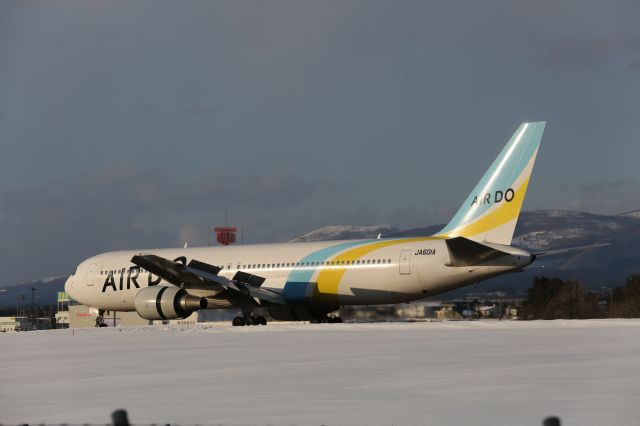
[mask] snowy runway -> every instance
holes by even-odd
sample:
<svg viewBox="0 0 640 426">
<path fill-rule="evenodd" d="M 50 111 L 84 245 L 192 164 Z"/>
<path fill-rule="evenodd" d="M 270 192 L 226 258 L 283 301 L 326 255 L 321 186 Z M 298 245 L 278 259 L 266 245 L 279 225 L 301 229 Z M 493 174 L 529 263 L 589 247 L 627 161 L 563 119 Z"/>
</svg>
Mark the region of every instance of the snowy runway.
<svg viewBox="0 0 640 426">
<path fill-rule="evenodd" d="M 365 324 L 276 324 L 260 327 L 202 326 L 198 328 L 162 327 L 67 330 L 0 335 L 0 423 L 107 423 L 114 408 L 127 408 L 132 423 L 176 423 L 272 425 L 540 425 L 545 415 L 559 415 L 566 425 L 638 425 L 640 417 L 640 320 L 594 320 L 586 321 L 395 323 Z"/>
</svg>

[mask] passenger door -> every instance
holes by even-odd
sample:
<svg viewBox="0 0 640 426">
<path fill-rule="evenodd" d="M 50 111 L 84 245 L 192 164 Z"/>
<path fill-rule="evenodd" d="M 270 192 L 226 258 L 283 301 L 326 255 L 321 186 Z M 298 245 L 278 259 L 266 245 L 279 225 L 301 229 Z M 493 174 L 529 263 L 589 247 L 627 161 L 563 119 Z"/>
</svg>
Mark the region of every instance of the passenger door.
<svg viewBox="0 0 640 426">
<path fill-rule="evenodd" d="M 97 264 L 93 263 L 87 267 L 85 274 L 85 281 L 87 286 L 93 286 L 94 282 L 97 278 Z"/>
<path fill-rule="evenodd" d="M 403 275 L 411 274 L 411 261 L 412 251 L 410 250 L 402 250 L 400 255 L 399 266 L 399 273 Z"/>
</svg>

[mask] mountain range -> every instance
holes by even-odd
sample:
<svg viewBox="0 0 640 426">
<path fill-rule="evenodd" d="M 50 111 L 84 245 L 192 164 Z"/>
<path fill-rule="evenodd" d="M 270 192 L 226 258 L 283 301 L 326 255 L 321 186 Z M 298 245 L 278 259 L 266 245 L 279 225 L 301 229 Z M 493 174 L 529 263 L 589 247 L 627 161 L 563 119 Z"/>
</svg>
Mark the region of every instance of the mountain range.
<svg viewBox="0 0 640 426">
<path fill-rule="evenodd" d="M 594 289 L 604 286 L 621 286 L 629 275 L 640 273 L 640 210 L 617 215 L 602 215 L 566 210 L 541 210 L 521 213 L 515 232 L 513 244 L 532 252 L 539 252 L 567 247 L 587 245 L 606 242 L 610 246 L 565 255 L 542 258 L 523 272 L 503 275 L 479 284 L 476 288 L 468 287 L 443 295 L 450 298 L 468 297 L 473 295 L 484 296 L 493 294 L 505 297 L 522 297 L 535 275 L 555 276 L 566 279 L 577 279 Z M 436 225 L 406 230 L 399 230 L 389 225 L 350 226 L 331 226 L 320 228 L 290 240 L 294 242 L 347 239 L 387 237 L 402 237 L 432 235 L 444 226 Z M 62 291 L 66 277 L 52 277 L 11 286 L 0 289 L 0 307 L 15 307 L 18 295 L 25 295 L 25 303 L 30 306 L 31 288 L 36 288 L 35 304 L 49 306 L 56 303 L 56 291 Z"/>
</svg>

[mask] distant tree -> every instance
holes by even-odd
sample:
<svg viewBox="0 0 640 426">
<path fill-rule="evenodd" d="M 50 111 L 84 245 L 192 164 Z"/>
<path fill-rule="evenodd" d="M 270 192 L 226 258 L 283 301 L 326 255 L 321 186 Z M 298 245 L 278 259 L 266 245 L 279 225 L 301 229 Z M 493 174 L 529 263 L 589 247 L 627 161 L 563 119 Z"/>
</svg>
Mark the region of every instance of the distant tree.
<svg viewBox="0 0 640 426">
<path fill-rule="evenodd" d="M 614 289 L 613 294 L 613 307 L 614 316 L 618 317 L 633 318 L 640 317 L 640 275 L 632 275 L 627 278 L 624 286 Z"/>
<path fill-rule="evenodd" d="M 532 286 L 528 291 L 527 296 L 522 305 L 523 311 L 522 319 L 576 319 L 593 318 L 599 316 L 598 297 L 595 293 L 589 292 L 583 284 L 573 280 L 565 281 L 558 278 L 535 277 Z"/>
</svg>

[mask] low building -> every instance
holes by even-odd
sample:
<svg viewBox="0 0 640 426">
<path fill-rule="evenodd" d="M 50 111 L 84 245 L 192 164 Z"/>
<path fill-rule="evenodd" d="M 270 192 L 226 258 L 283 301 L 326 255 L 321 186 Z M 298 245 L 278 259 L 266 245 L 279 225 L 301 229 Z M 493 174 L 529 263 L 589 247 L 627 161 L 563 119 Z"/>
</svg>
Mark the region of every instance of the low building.
<svg viewBox="0 0 640 426">
<path fill-rule="evenodd" d="M 68 309 L 68 319 L 70 328 L 80 328 L 95 327 L 98 314 L 98 309 L 78 304 L 75 305 L 71 304 Z M 121 326 L 150 325 L 150 321 L 142 318 L 135 312 L 122 312 L 106 311 L 103 315 L 105 326 Z"/>
<path fill-rule="evenodd" d="M 0 332 L 10 332 L 27 331 L 33 329 L 32 324 L 28 317 L 14 317 L 0 317 Z"/>
<path fill-rule="evenodd" d="M 71 302 L 66 292 L 62 291 L 57 293 L 57 311 L 55 315 L 56 328 L 60 329 L 69 328 L 69 305 L 74 302 Z"/>
<path fill-rule="evenodd" d="M 442 320 L 459 320 L 464 318 L 461 309 L 457 305 L 453 304 L 445 304 L 442 308 L 435 311 L 435 315 L 437 319 Z"/>
</svg>

